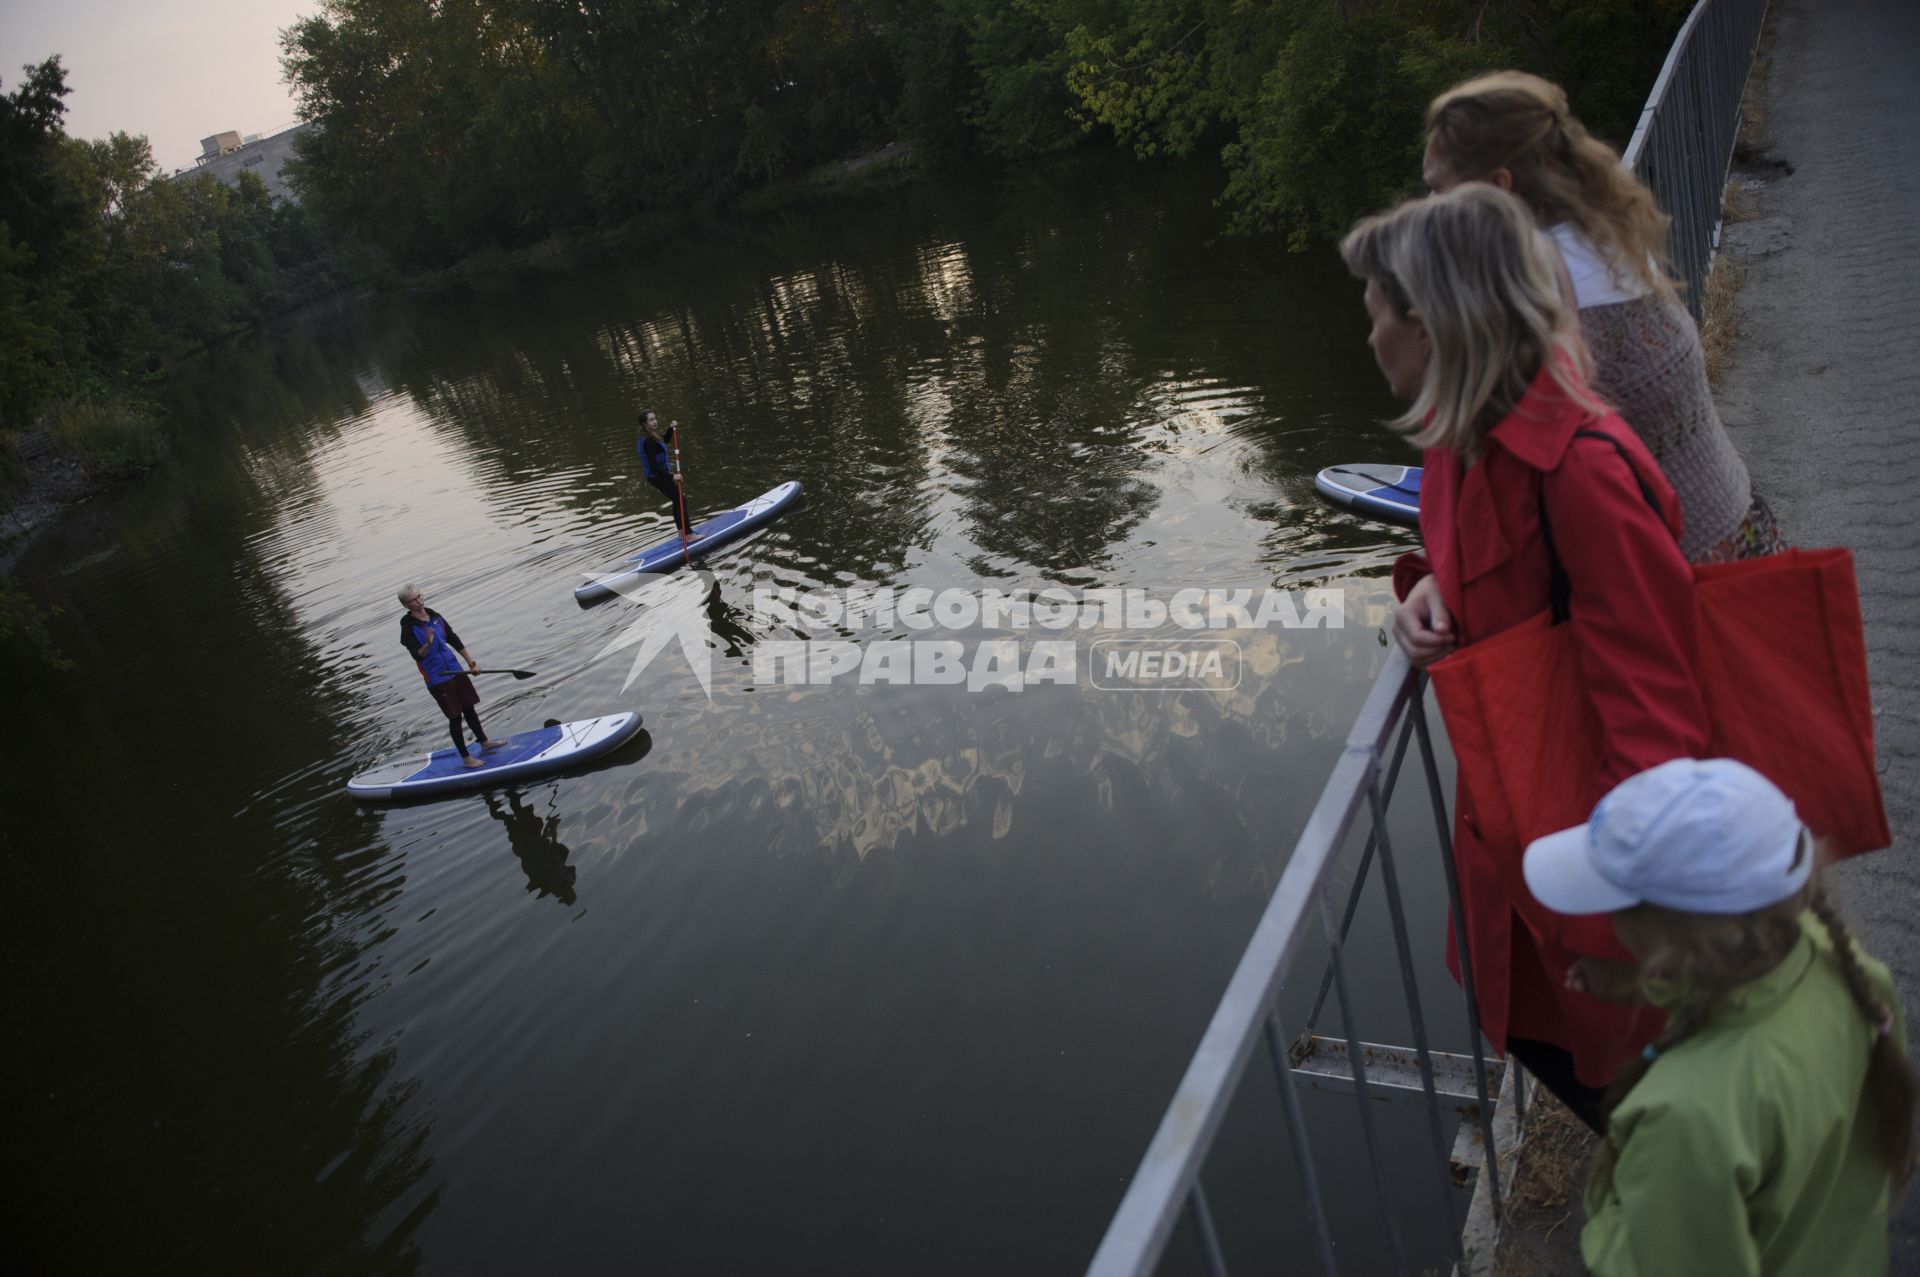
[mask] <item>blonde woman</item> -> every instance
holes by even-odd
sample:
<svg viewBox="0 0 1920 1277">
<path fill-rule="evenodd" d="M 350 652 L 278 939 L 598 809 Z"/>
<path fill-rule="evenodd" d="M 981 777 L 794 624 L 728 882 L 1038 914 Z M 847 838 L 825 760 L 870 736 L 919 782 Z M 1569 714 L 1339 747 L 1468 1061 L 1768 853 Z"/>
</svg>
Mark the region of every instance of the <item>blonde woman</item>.
<svg viewBox="0 0 1920 1277">
<path fill-rule="evenodd" d="M 1579 309 L 1579 327 L 1595 361 L 1593 386 L 1641 436 L 1675 488 L 1683 511 L 1682 550 L 1691 561 L 1722 561 L 1774 553 L 1785 546 L 1771 511 L 1754 490 L 1746 467 L 1718 416 L 1709 391 L 1698 332 L 1666 273 L 1665 218 L 1648 190 L 1623 167 L 1617 154 L 1571 116 L 1563 89 L 1535 75 L 1507 70 L 1469 80 L 1440 95 L 1429 105 L 1423 177 L 1431 190 L 1441 194 L 1464 182 L 1487 182 L 1517 194 L 1558 249 Z"/>
<path fill-rule="evenodd" d="M 1347 265 L 1364 283 L 1373 351 L 1392 391 L 1410 404 L 1394 425 L 1425 450 L 1420 522 L 1426 550 L 1396 563 L 1396 639 L 1421 667 L 1462 645 L 1488 639 L 1559 603 L 1564 609 L 1601 730 L 1602 761 L 1585 802 L 1645 768 L 1705 748 L 1705 717 L 1692 662 L 1695 641 L 1692 573 L 1677 544 L 1678 504 L 1643 443 L 1586 386 L 1584 351 L 1558 287 L 1553 251 L 1520 201 L 1493 186 L 1477 183 L 1361 221 L 1340 244 Z M 1597 1129 L 1604 1084 L 1653 1035 L 1658 1017 L 1568 989 L 1566 977 L 1577 957 L 1626 958 L 1605 924 L 1574 919 L 1553 939 L 1531 933 L 1509 891 L 1519 850 L 1483 843 L 1470 796 L 1457 794 L 1454 846 L 1477 1000 L 1482 1029 Z"/>
<path fill-rule="evenodd" d="M 503 747 L 508 742 L 488 737 L 475 708 L 481 700 L 467 672 L 459 667 L 463 659 L 471 670 L 479 666 L 445 618 L 426 604 L 419 586 L 409 582 L 398 589 L 398 598 L 405 609 L 400 624 L 403 645 L 416 663 L 428 690 L 447 717 L 450 735 L 465 768 L 484 767 L 484 761 L 471 756 L 461 729 L 463 718 L 477 740 L 486 751 Z"/>
</svg>

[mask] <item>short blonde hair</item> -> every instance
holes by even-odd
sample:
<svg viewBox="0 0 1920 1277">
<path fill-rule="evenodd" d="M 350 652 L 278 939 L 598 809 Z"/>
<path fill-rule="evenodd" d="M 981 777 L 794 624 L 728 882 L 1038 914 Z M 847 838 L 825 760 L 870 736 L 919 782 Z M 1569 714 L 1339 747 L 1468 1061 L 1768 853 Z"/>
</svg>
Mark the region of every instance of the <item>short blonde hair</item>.
<svg viewBox="0 0 1920 1277">
<path fill-rule="evenodd" d="M 1421 448 L 1447 446 L 1467 456 L 1476 455 L 1486 432 L 1517 404 L 1542 366 L 1574 401 L 1599 412 L 1605 407 L 1585 384 L 1592 362 L 1577 334 L 1577 321 L 1559 292 L 1554 250 L 1519 200 L 1494 186 L 1471 182 L 1445 195 L 1409 201 L 1358 222 L 1341 241 L 1341 254 L 1355 276 L 1375 283 L 1400 314 L 1418 316 L 1429 336 L 1432 352 L 1418 393 L 1404 414 L 1389 424 Z"/>
<path fill-rule="evenodd" d="M 419 591 L 415 583 L 407 583 L 400 587 L 398 594 L 398 600 L 404 605 L 410 606 L 408 599 Z"/>
<path fill-rule="evenodd" d="M 1651 191 L 1624 167 L 1617 152 L 1593 135 L 1570 113 L 1566 93 L 1559 85 L 1535 75 L 1509 70 L 1476 77 L 1451 88 L 1432 100 L 1427 113 L 1427 143 L 1436 158 L 1460 181 L 1484 180 L 1503 167 L 1511 176 L 1513 189 L 1543 226 L 1572 223 L 1614 264 L 1662 298 L 1675 295 L 1665 234 L 1670 220 L 1659 208 Z"/>
</svg>

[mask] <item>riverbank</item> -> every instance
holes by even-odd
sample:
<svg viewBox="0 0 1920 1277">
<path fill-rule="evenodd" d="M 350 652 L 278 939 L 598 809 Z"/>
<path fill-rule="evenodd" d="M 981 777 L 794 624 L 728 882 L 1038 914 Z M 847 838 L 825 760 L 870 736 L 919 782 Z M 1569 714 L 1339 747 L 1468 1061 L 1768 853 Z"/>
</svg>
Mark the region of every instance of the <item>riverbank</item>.
<svg viewBox="0 0 1920 1277">
<path fill-rule="evenodd" d="M 484 249 L 444 268 L 397 277 L 385 291 L 431 294 L 451 288 L 501 283 L 528 271 L 555 273 L 573 271 L 611 254 L 655 247 L 717 218 L 758 215 L 805 205 L 858 197 L 928 177 L 911 145 L 896 141 L 863 153 L 824 164 L 799 179 L 765 186 L 722 207 L 702 207 L 647 213 L 612 227 L 565 231 L 521 249 Z"/>
<path fill-rule="evenodd" d="M 0 488 L 0 573 L 7 572 L 36 532 L 66 511 L 132 481 L 164 460 L 170 452 L 170 439 L 164 422 L 131 400 L 113 399 L 63 405 L 31 428 L 0 437 L 0 448 L 4 448 L 4 486 Z"/>
</svg>

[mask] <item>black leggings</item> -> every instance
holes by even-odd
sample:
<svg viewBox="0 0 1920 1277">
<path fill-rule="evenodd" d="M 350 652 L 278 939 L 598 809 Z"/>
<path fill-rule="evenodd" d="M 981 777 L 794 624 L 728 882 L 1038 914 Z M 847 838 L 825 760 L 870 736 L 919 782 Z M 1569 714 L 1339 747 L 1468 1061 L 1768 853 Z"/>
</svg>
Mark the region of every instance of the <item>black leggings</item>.
<svg viewBox="0 0 1920 1277">
<path fill-rule="evenodd" d="M 1563 1048 L 1537 1040 L 1509 1037 L 1506 1044 L 1509 1057 L 1523 1066 L 1582 1122 L 1598 1134 L 1604 1135 L 1606 1124 L 1603 1110 L 1604 1090 L 1586 1085 L 1576 1078 L 1572 1055 Z"/>
<path fill-rule="evenodd" d="M 473 733 L 477 743 L 484 743 L 486 736 L 480 720 L 473 706 L 466 706 L 463 710 L 463 717 Z M 460 719 L 449 719 L 449 730 L 455 746 L 461 757 L 465 758 L 469 755 L 462 731 Z"/>
<path fill-rule="evenodd" d="M 648 479 L 650 483 L 667 498 L 676 523 L 680 530 L 687 535 L 691 535 L 692 528 L 686 512 L 681 491 L 670 476 Z"/>
</svg>

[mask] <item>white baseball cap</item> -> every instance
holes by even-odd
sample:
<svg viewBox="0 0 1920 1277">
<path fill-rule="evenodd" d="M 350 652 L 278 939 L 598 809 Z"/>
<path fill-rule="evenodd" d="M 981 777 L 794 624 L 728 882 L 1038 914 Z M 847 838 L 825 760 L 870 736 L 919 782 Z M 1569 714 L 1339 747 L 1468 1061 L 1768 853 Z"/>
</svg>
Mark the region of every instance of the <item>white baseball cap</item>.
<svg viewBox="0 0 1920 1277">
<path fill-rule="evenodd" d="M 1588 823 L 1536 839 L 1526 850 L 1523 865 L 1526 882 L 1537 899 L 1556 912 L 1574 915 L 1614 912 L 1644 902 L 1686 912 L 1726 915 L 1753 912 L 1791 897 L 1810 878 L 1813 858 L 1810 841 L 1790 799 L 1756 770 L 1732 759 L 1675 759 L 1623 781 L 1597 804 Z"/>
</svg>

